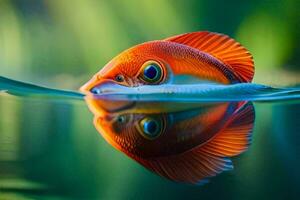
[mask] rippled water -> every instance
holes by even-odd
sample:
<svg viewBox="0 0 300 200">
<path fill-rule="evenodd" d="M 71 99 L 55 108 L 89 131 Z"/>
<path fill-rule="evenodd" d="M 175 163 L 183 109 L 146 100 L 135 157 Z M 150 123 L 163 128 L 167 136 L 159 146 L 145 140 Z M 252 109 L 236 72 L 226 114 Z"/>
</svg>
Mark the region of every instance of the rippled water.
<svg viewBox="0 0 300 200">
<path fill-rule="evenodd" d="M 76 198 L 85 199 L 200 199 L 208 198 L 233 199 L 298 199 L 300 182 L 299 162 L 300 142 L 299 137 L 300 107 L 299 94 L 296 88 L 282 89 L 266 89 L 249 93 L 244 97 L 250 98 L 260 96 L 259 101 L 251 102 L 235 97 L 234 102 L 217 99 L 219 103 L 203 101 L 185 101 L 179 96 L 180 101 L 166 102 L 167 96 L 160 96 L 162 101 L 150 101 L 140 102 L 140 96 L 123 94 L 122 101 L 114 103 L 118 97 L 114 95 L 83 101 L 80 93 L 49 89 L 14 81 L 1 77 L 0 86 L 0 148 L 0 197 L 4 199 L 72 199 Z M 158 119 L 165 115 L 166 130 L 171 130 L 182 122 L 188 122 L 176 129 L 176 133 L 194 133 L 193 130 L 201 130 L 195 134 L 204 133 L 218 134 L 230 119 L 240 111 L 247 110 L 247 106 L 252 108 L 254 104 L 253 116 L 253 127 L 250 127 L 245 150 L 241 149 L 238 155 L 229 157 L 234 168 L 219 172 L 217 176 L 208 178 L 208 183 L 197 185 L 183 181 L 173 180 L 169 177 L 165 177 L 145 168 L 142 164 L 147 160 L 161 154 L 174 156 L 178 153 L 163 148 L 159 151 L 148 149 L 142 157 L 145 161 L 138 163 L 135 159 L 131 159 L 132 153 L 123 153 L 122 149 L 117 150 L 104 139 L 106 129 L 99 133 L 99 127 L 113 127 L 113 133 L 120 133 L 125 122 L 129 122 L 126 116 L 130 116 L 130 120 L 151 118 Z M 179 142 L 184 152 L 194 148 L 199 144 Z M 123 125 L 105 125 L 105 122 L 114 119 Z M 234 123 L 240 125 L 245 122 L 245 118 L 235 118 Z M 101 117 L 105 120 L 97 126 L 97 121 L 93 123 L 94 118 Z M 206 144 L 212 141 L 203 139 L 201 144 Z M 181 168 L 174 172 L 182 174 Z M 193 123 L 196 116 L 200 121 Z M 166 140 L 159 143 L 164 147 Z M 213 116 L 219 119 L 210 121 Z M 131 98 L 135 101 L 129 101 L 127 97 Z M 172 132 L 164 132 L 166 136 Z M 176 163 L 184 162 L 177 159 Z M 220 116 L 216 113 L 226 113 Z M 221 93 L 214 97 L 219 98 Z"/>
</svg>

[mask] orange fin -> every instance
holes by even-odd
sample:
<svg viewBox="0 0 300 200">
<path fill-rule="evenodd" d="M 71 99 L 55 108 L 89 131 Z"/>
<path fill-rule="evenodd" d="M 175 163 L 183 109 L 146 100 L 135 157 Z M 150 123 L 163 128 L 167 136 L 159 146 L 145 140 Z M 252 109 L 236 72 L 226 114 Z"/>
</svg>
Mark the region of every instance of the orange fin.
<svg viewBox="0 0 300 200">
<path fill-rule="evenodd" d="M 228 157 L 234 156 L 239 154 L 246 150 L 250 143 L 254 120 L 254 109 L 252 104 L 249 103 L 244 105 L 239 109 L 236 112 L 221 131 L 210 141 L 199 147 L 181 154 L 167 157 L 148 159 L 135 158 L 137 161 L 150 170 L 162 176 L 174 181 L 183 182 L 194 184 L 203 184 L 207 182 L 209 177 L 212 177 L 224 171 L 234 169 L 231 161 Z"/>
<path fill-rule="evenodd" d="M 165 39 L 165 40 L 186 45 L 207 53 L 211 55 L 221 61 L 235 71 L 240 77 L 242 81 L 247 82 L 251 82 L 253 78 L 254 74 L 254 63 L 253 58 L 249 51 L 240 44 L 228 36 L 223 34 L 208 32 L 207 30 L 202 32 L 195 32 L 183 34 Z"/>
<path fill-rule="evenodd" d="M 251 137 L 254 124 L 254 119 L 255 117 L 253 103 L 247 103 L 238 110 L 236 112 L 230 120 L 228 125 L 216 135 L 214 139 L 210 142 L 204 145 L 201 150 L 210 154 L 217 156 L 225 157 L 229 157 L 237 155 L 243 152 L 247 149 L 251 142 Z"/>
<path fill-rule="evenodd" d="M 216 156 L 211 155 L 205 152 L 200 151 L 190 151 L 179 155 L 166 157 L 155 159 L 136 159 L 138 162 L 150 170 L 162 176 L 174 181 L 200 185 L 208 181 L 207 177 L 208 178 L 216 175 L 224 171 L 233 169 L 232 161 L 228 158 L 223 158 Z"/>
</svg>

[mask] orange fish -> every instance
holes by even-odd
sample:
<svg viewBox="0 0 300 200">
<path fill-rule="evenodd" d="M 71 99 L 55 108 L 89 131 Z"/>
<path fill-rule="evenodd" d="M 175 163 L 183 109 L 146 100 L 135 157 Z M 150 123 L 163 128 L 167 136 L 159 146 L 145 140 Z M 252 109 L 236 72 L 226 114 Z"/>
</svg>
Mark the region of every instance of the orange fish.
<svg viewBox="0 0 300 200">
<path fill-rule="evenodd" d="M 167 83 L 174 83 L 181 80 L 180 77 L 188 77 L 189 79 L 202 81 L 213 82 L 224 84 L 229 84 L 245 82 L 251 82 L 254 74 L 254 63 L 251 54 L 240 44 L 226 35 L 204 31 L 205 32 L 198 32 L 188 33 L 161 40 L 152 41 L 137 45 L 123 52 L 112 60 L 87 83 L 81 87 L 81 91 L 85 93 L 101 93 L 110 92 L 114 86 L 119 85 L 131 87 L 135 87 L 143 85 L 157 85 Z"/>
<path fill-rule="evenodd" d="M 200 184 L 206 182 L 207 178 L 214 176 L 222 172 L 234 168 L 229 157 L 238 155 L 247 149 L 250 143 L 254 120 L 254 110 L 251 103 L 240 103 L 236 102 L 230 103 L 208 104 L 199 104 L 173 103 L 172 107 L 167 106 L 170 103 L 154 102 L 136 102 L 116 101 L 97 99 L 86 97 L 86 101 L 90 109 L 94 114 L 94 124 L 96 128 L 109 144 L 127 155 L 148 169 L 164 177 L 177 182 L 183 182 L 193 184 Z"/>
</svg>

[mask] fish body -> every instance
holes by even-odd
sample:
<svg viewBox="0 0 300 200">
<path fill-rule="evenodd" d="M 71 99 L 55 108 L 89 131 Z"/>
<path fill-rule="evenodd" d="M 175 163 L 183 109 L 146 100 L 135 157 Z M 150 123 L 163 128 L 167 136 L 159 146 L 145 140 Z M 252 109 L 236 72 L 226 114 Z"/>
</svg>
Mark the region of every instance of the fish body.
<svg viewBox="0 0 300 200">
<path fill-rule="evenodd" d="M 89 82 L 84 85 L 81 89 L 84 93 L 100 94 L 114 91 L 114 87 L 118 85 L 129 87 L 137 87 L 145 85 L 156 85 L 173 84 L 182 76 L 188 77 L 193 80 L 206 83 L 232 84 L 246 82 L 251 82 L 254 74 L 254 63 L 251 54 L 241 45 L 226 35 L 203 31 L 205 32 L 196 32 L 184 34 L 161 40 L 152 41 L 137 45 L 124 51 L 113 59 L 97 73 L 93 77 Z M 181 84 L 185 84 L 184 80 Z"/>
</svg>

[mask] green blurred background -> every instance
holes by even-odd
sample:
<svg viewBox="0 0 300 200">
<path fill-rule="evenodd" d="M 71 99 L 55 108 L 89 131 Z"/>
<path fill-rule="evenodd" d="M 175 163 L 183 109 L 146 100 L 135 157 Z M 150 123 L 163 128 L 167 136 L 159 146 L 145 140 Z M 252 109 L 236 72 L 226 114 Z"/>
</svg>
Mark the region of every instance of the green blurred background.
<svg viewBox="0 0 300 200">
<path fill-rule="evenodd" d="M 40 101 L 1 94 L 0 99 L 0 199 L 162 199 L 299 199 L 300 172 L 299 167 L 299 104 L 256 104 L 256 122 L 253 137 L 253 144 L 247 152 L 234 159 L 235 170 L 218 176 L 209 184 L 203 187 L 198 187 L 170 182 L 151 173 L 107 144 L 92 125 L 93 116 L 83 102 Z M 59 88 L 76 89 L 117 54 L 133 45 L 150 40 L 161 39 L 174 35 L 191 31 L 208 30 L 227 34 L 239 41 L 253 53 L 256 67 L 255 82 L 276 85 L 291 85 L 300 83 L 300 26 L 300 0 L 249 1 L 185 0 L 108 0 L 104 1 L 78 0 L 0 0 L 0 75 L 16 79 Z"/>
<path fill-rule="evenodd" d="M 0 63 L 1 75 L 25 81 L 29 81 L 54 87 L 76 89 L 88 79 L 113 57 L 122 51 L 136 44 L 150 40 L 161 39 L 174 35 L 187 32 L 206 30 L 227 34 L 236 39 L 249 49 L 254 55 L 256 69 L 255 82 L 277 85 L 286 85 L 300 83 L 300 59 L 299 55 L 300 33 L 300 23 L 299 0 L 284 0 L 264 1 L 258 0 L 240 1 L 198 0 L 147 0 L 129 0 L 125 1 L 119 0 L 107 0 L 103 1 L 91 0 L 50 0 L 46 1 L 38 0 L 0 0 Z"/>
</svg>

